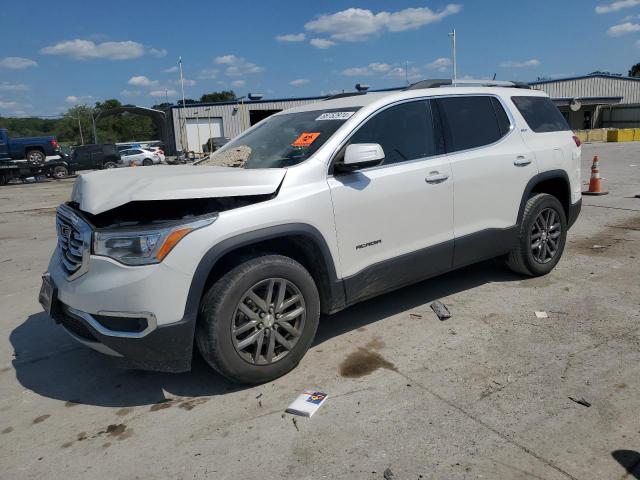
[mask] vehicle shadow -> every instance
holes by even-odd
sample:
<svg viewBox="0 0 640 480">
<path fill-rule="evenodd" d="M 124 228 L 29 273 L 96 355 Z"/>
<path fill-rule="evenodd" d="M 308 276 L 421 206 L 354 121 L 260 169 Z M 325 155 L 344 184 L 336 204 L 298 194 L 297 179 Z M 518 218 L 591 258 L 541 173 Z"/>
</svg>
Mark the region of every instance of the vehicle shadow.
<svg viewBox="0 0 640 480">
<path fill-rule="evenodd" d="M 640 479 L 640 453 L 636 451 L 630 450 L 616 450 L 611 453 L 612 457 L 627 471 L 627 475 L 624 476 L 624 478 L 631 477 L 636 479 Z"/>
<path fill-rule="evenodd" d="M 232 384 L 208 367 L 197 353 L 194 357 L 192 372 L 176 374 L 119 369 L 115 367 L 111 359 L 75 342 L 61 327 L 55 324 L 44 312 L 31 315 L 9 335 L 15 354 L 13 365 L 17 379 L 23 387 L 39 395 L 67 402 L 68 407 L 79 404 L 114 407 L 127 407 L 153 404 L 166 400 L 165 391 L 171 396 L 187 397 L 213 396 L 249 388 Z M 491 282 L 522 280 L 519 276 L 513 274 L 495 260 L 472 266 L 395 291 L 359 304 L 331 316 L 323 316 L 313 345 L 318 345 L 342 334 L 443 297 Z"/>
<path fill-rule="evenodd" d="M 318 345 L 332 338 L 367 325 L 371 325 L 388 317 L 431 302 L 438 299 L 488 283 L 511 281 L 519 281 L 525 278 L 508 270 L 500 260 L 489 260 L 484 262 L 453 271 L 407 287 L 402 288 L 361 303 L 330 316 L 323 317 L 319 325 L 314 344 Z"/>
</svg>

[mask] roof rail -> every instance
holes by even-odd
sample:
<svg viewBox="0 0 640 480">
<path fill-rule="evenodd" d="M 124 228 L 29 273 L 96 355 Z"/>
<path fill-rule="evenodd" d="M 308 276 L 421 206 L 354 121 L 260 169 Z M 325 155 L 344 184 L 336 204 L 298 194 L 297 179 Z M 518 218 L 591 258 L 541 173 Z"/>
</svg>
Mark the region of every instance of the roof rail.
<svg viewBox="0 0 640 480">
<path fill-rule="evenodd" d="M 364 95 L 368 92 L 365 91 L 358 91 L 354 92 L 344 92 L 327 97 L 325 100 L 331 100 L 336 99 L 353 96 Z"/>
<path fill-rule="evenodd" d="M 435 88 L 447 86 L 457 87 L 458 86 L 484 86 L 488 87 L 493 86 L 519 88 L 529 89 L 531 87 L 527 84 L 522 82 L 518 82 L 494 80 L 472 80 L 460 79 L 453 81 L 450 79 L 427 79 L 415 83 L 405 88 L 405 90 L 409 90 L 431 88 Z"/>
</svg>

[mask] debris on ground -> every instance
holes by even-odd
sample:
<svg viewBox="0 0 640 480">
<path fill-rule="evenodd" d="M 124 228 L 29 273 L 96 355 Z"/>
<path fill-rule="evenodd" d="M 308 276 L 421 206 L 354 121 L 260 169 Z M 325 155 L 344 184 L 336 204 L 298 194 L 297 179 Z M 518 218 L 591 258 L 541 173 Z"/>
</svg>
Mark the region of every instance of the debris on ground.
<svg viewBox="0 0 640 480">
<path fill-rule="evenodd" d="M 534 311 L 536 318 L 540 319 L 544 319 L 548 318 L 548 315 L 546 311 Z"/>
<path fill-rule="evenodd" d="M 390 468 L 386 468 L 384 472 L 383 471 L 383 476 L 384 480 L 393 480 L 394 478 L 394 474 L 391 470 Z"/>
<path fill-rule="evenodd" d="M 422 318 L 422 315 L 420 314 L 414 313 L 410 313 L 409 316 L 413 318 Z"/>
<path fill-rule="evenodd" d="M 320 392 L 305 391 L 301 394 L 287 407 L 286 412 L 296 415 L 311 417 L 325 401 L 328 395 L 326 393 Z"/>
<path fill-rule="evenodd" d="M 294 426 L 298 432 L 300 431 L 298 426 L 297 419 L 294 417 L 292 417 L 292 421 Z"/>
<path fill-rule="evenodd" d="M 583 398 L 577 399 L 572 397 L 568 397 L 569 399 L 578 404 L 582 405 L 586 407 L 590 407 L 591 405 L 591 403 L 590 403 Z"/>
<path fill-rule="evenodd" d="M 449 311 L 445 305 L 441 302 L 438 299 L 430 304 L 430 306 L 432 309 L 436 314 L 441 321 L 445 320 L 451 317 L 451 315 Z"/>
</svg>

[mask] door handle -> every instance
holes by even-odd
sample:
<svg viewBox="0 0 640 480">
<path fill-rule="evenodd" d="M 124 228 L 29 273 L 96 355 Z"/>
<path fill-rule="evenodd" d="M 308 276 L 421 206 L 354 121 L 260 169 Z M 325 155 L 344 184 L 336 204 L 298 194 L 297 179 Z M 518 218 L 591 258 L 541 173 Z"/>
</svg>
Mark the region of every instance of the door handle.
<svg viewBox="0 0 640 480">
<path fill-rule="evenodd" d="M 515 166 L 524 166 L 529 165 L 532 161 L 532 159 L 523 155 L 518 155 L 514 161 L 515 162 L 513 162 Z"/>
<path fill-rule="evenodd" d="M 424 178 L 427 183 L 434 184 L 443 182 L 449 178 L 449 175 L 445 173 L 440 173 L 436 171 L 437 172 L 429 172 L 431 173 Z"/>
</svg>

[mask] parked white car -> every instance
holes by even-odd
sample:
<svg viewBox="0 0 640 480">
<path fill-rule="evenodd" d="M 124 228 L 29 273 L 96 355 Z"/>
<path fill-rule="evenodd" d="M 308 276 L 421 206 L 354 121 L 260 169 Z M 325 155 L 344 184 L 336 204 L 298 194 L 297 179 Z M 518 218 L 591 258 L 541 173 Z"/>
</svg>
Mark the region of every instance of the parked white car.
<svg viewBox="0 0 640 480">
<path fill-rule="evenodd" d="M 75 182 L 70 202 L 57 208 L 58 246 L 44 275 L 39 302 L 77 341 L 140 368 L 181 372 L 190 369 L 194 343 L 213 368 L 234 382 L 266 383 L 295 368 L 313 341 L 321 313 L 330 314 L 371 297 L 488 258 L 501 257 L 519 274 L 534 276 L 549 274 L 561 258 L 569 229 L 581 209 L 580 143 L 546 93 L 509 84 L 455 85 L 420 83 L 400 91 L 345 95 L 278 113 L 260 122 L 213 154 L 211 161 L 239 166 L 163 166 L 151 169 L 114 169 L 82 175 Z"/>
<path fill-rule="evenodd" d="M 121 159 L 124 166 L 130 166 L 134 163 L 137 166 L 150 166 L 156 164 L 160 164 L 162 161 L 160 155 L 145 149 L 127 149 L 120 152 Z"/>
<path fill-rule="evenodd" d="M 164 163 L 165 159 L 165 155 L 163 150 L 159 147 L 148 147 L 143 149 L 144 150 L 148 151 L 157 155 L 160 159 L 161 163 Z"/>
</svg>

